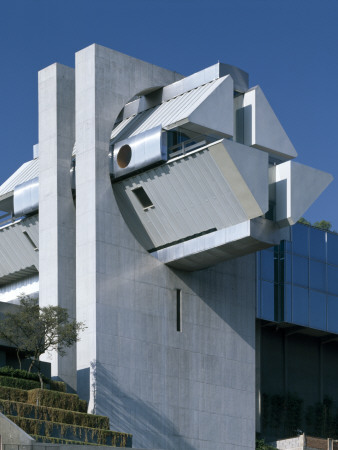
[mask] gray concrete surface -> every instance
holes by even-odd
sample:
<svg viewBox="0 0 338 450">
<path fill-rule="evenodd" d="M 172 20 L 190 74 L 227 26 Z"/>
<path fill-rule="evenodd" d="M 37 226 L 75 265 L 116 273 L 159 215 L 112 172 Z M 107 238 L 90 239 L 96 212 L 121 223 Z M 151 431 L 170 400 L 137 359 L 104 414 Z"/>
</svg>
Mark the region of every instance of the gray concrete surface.
<svg viewBox="0 0 338 450">
<path fill-rule="evenodd" d="M 170 269 L 148 254 L 135 239 L 125 224 L 115 200 L 110 183 L 107 160 L 110 134 L 117 116 L 124 104 L 138 92 L 149 87 L 167 84 L 178 78 L 175 74 L 110 50 L 94 45 L 76 53 L 76 87 L 77 205 L 76 209 L 77 285 L 77 318 L 86 322 L 88 328 L 78 346 L 78 379 L 79 395 L 89 398 L 89 410 L 110 416 L 112 429 L 133 433 L 133 445 L 140 448 L 187 449 L 253 449 L 255 428 L 254 367 L 254 295 L 255 289 L 254 256 L 249 256 L 204 271 L 188 274 Z M 183 329 L 182 333 L 176 331 L 176 289 L 183 290 Z"/>
<path fill-rule="evenodd" d="M 71 318 L 76 317 L 75 280 L 75 209 L 70 186 L 70 177 L 71 157 L 75 139 L 75 78 L 74 69 L 58 64 L 54 64 L 39 72 L 39 232 L 39 259 L 40 289 L 39 298 L 40 306 L 54 305 L 67 308 Z M 70 388 L 76 390 L 76 349 L 74 345 L 63 358 L 54 352 L 51 357 L 43 357 L 48 361 L 52 361 L 52 376 L 66 382 Z"/>
</svg>

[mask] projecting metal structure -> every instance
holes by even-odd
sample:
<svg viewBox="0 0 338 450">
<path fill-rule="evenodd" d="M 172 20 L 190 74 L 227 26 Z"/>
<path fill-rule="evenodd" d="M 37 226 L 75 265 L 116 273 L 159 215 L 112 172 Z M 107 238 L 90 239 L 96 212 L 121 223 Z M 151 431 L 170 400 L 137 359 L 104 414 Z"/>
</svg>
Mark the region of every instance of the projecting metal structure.
<svg viewBox="0 0 338 450">
<path fill-rule="evenodd" d="M 255 330 L 255 251 L 277 244 L 288 235 L 290 225 L 294 224 L 331 181 L 330 175 L 294 162 L 296 151 L 259 87 L 249 88 L 248 75 L 240 69 L 220 63 L 185 78 L 177 74 L 94 44 L 77 53 L 75 70 L 55 63 L 39 73 L 39 146 L 35 148 L 35 159 L 23 166 L 0 187 L 0 209 L 17 215 L 17 222 L 0 228 L 0 255 L 8 244 L 5 237 L 11 233 L 11 245 L 16 245 L 17 229 L 30 225 L 35 231 L 39 207 L 39 245 L 28 230 L 25 243 L 31 259 L 15 269 L 17 274 L 34 266 L 39 272 L 41 305 L 53 304 L 67 307 L 71 315 L 88 325 L 79 343 L 63 358 L 52 355 L 52 372 L 89 400 L 89 410 L 108 415 L 114 428 L 134 434 L 134 447 L 166 449 L 254 448 L 255 412 L 254 354 Z M 0 284 L 10 291 L 9 269 L 0 266 Z"/>
</svg>

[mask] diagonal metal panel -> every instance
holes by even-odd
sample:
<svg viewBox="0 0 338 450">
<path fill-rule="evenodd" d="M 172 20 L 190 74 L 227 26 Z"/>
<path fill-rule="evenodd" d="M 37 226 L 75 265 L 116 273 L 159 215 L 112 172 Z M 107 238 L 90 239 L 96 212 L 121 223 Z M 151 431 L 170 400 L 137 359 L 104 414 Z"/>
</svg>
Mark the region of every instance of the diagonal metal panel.
<svg viewBox="0 0 338 450">
<path fill-rule="evenodd" d="M 251 192 L 247 182 L 251 183 L 251 179 L 247 173 L 243 174 L 241 164 L 246 164 L 248 155 L 246 147 L 241 163 L 238 168 L 232 161 L 226 146 L 229 141 L 221 140 L 208 146 L 172 160 L 165 164 L 113 184 L 117 201 L 127 223 L 133 231 L 139 241 L 148 249 L 169 245 L 177 241 L 215 229 L 218 230 L 232 226 L 262 214 L 268 209 L 267 198 L 264 211 L 257 206 L 262 201 Z M 250 152 L 249 162 L 256 160 L 261 164 L 255 164 L 256 169 L 254 175 L 267 190 L 268 156 L 263 152 L 248 148 Z M 142 187 L 152 202 L 153 206 L 144 208 L 132 190 L 137 187 Z M 136 215 L 142 226 L 137 229 L 133 224 Z M 228 161 L 232 162 L 230 175 L 224 167 Z M 237 144 L 239 153 L 243 151 L 244 146 Z M 213 150 L 218 147 L 218 155 L 216 159 Z M 263 189 L 256 189 L 258 197 Z"/>
<path fill-rule="evenodd" d="M 38 252 L 34 249 L 38 244 L 38 216 L 35 215 L 6 226 L 0 229 L 0 283 L 6 278 L 15 279 L 21 276 L 22 278 L 22 273 L 32 272 L 32 267 L 35 267 L 35 271 L 37 271 L 39 264 Z M 8 277 L 13 274 L 15 276 Z M 25 232 L 29 235 L 27 236 L 24 232 Z"/>
<path fill-rule="evenodd" d="M 0 196 L 1 196 L 9 192 L 13 191 L 16 186 L 26 181 L 28 181 L 39 176 L 39 162 L 38 158 L 37 158 L 23 164 L 20 168 L 5 181 L 0 187 Z"/>
</svg>

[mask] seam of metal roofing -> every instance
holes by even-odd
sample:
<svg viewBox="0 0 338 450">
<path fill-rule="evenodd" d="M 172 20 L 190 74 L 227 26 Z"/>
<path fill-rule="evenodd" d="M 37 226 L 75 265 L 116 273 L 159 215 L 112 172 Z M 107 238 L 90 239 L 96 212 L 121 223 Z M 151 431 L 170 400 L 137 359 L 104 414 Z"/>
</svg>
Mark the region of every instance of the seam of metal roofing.
<svg viewBox="0 0 338 450">
<path fill-rule="evenodd" d="M 160 125 L 164 128 L 188 117 L 194 109 L 198 107 L 205 98 L 224 81 L 223 77 L 200 86 L 164 102 L 159 105 L 128 118 L 119 123 L 112 131 L 111 138 L 114 142 L 133 136 L 142 132 Z"/>
<path fill-rule="evenodd" d="M 22 183 L 30 180 L 39 176 L 39 163 L 38 158 L 32 160 L 25 163 L 0 186 L 0 196 L 5 194 L 11 191 L 13 191 L 16 186 Z"/>
</svg>

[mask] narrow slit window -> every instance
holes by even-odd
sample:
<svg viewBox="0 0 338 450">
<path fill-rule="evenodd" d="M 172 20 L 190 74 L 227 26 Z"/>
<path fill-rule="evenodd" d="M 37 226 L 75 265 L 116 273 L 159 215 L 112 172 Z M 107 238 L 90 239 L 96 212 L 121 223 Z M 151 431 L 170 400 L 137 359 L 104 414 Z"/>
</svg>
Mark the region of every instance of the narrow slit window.
<svg viewBox="0 0 338 450">
<path fill-rule="evenodd" d="M 34 249 L 36 251 L 38 251 L 38 248 L 34 242 L 29 235 L 27 231 L 23 231 L 23 233 Z"/>
<path fill-rule="evenodd" d="M 182 293 L 181 289 L 177 289 L 176 292 L 176 300 L 177 318 L 177 332 L 182 332 Z"/>
<path fill-rule="evenodd" d="M 132 190 L 133 194 L 134 193 L 138 200 L 141 204 L 144 209 L 148 208 L 153 206 L 153 204 L 149 197 L 145 191 L 143 187 L 138 187 Z"/>
</svg>

